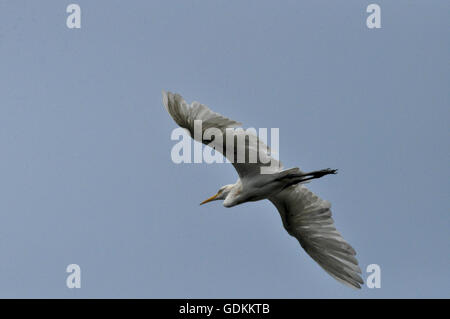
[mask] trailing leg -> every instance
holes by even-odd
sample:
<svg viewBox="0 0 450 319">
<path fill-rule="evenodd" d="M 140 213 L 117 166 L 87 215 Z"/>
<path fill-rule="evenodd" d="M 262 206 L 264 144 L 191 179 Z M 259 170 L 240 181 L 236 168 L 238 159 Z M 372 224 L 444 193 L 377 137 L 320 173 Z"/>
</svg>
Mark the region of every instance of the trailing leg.
<svg viewBox="0 0 450 319">
<path fill-rule="evenodd" d="M 286 175 L 279 179 L 286 183 L 285 187 L 284 188 L 300 183 L 306 182 L 310 180 L 320 178 L 326 175 L 333 174 L 337 174 L 337 170 L 328 168 L 328 169 L 319 170 L 306 173 L 297 172 L 293 172 Z"/>
</svg>

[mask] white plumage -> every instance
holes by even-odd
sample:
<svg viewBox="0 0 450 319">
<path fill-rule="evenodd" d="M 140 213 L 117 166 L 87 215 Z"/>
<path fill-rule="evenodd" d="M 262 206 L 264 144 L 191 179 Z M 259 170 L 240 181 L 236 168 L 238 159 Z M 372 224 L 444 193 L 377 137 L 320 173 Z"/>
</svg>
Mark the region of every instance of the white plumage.
<svg viewBox="0 0 450 319">
<path fill-rule="evenodd" d="M 188 105 L 181 96 L 177 94 L 163 92 L 163 103 L 169 113 L 179 126 L 188 130 L 194 139 L 194 120 L 202 120 L 202 134 L 209 128 L 218 128 L 222 133 L 224 138 L 202 139 L 203 134 L 195 139 L 222 152 L 233 165 L 238 172 L 239 178 L 235 184 L 226 185 L 220 188 L 217 194 L 206 200 L 202 204 L 215 200 L 224 200 L 224 207 L 231 207 L 245 202 L 266 199 L 270 200 L 279 211 L 284 227 L 290 235 L 296 238 L 307 253 L 327 272 L 337 280 L 352 287 L 359 288 L 363 284 L 355 250 L 347 243 L 336 229 L 331 214 L 329 202 L 321 199 L 306 188 L 303 184 L 308 181 L 329 174 L 336 174 L 335 170 L 328 169 L 305 173 L 296 168 L 284 170 L 280 162 L 270 156 L 270 150 L 264 143 L 255 136 L 241 130 L 226 130 L 232 128 L 241 127 L 240 123 L 214 112 L 204 105 L 197 102 Z M 239 147 L 243 147 L 247 158 L 251 151 L 257 152 L 258 156 L 256 163 L 238 163 L 237 158 Z M 243 145 L 234 144 L 232 152 L 227 153 L 226 136 L 227 132 L 237 139 L 242 138 L 247 142 Z M 262 166 L 266 168 L 269 173 L 260 174 Z"/>
</svg>

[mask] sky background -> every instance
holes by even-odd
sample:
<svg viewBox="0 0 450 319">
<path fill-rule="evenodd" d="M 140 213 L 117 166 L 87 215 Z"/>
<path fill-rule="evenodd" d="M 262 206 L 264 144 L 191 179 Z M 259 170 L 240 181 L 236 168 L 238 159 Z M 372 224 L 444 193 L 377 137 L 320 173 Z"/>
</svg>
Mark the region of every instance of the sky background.
<svg viewBox="0 0 450 319">
<path fill-rule="evenodd" d="M 449 1 L 376 1 L 381 7 L 382 29 L 371 30 L 366 27 L 366 8 L 370 1 L 111 1 L 77 1 L 82 11 L 82 29 L 73 31 L 66 27 L 68 1 L 24 1 L 0 0 L 0 297 L 48 298 L 373 298 L 450 297 L 449 184 L 450 179 L 449 154 L 450 80 Z M 280 157 L 286 167 L 298 166 L 306 171 L 330 167 L 339 169 L 339 174 L 309 183 L 310 190 L 330 201 L 337 228 L 356 249 L 365 280 L 367 264 L 381 265 L 381 289 L 353 290 L 333 280 L 302 249 L 296 240 L 286 233 L 276 210 L 268 200 L 225 209 L 219 201 L 200 207 L 199 202 L 216 193 L 220 186 L 236 182 L 237 175 L 230 164 L 174 164 L 171 160 L 171 133 L 176 125 L 162 106 L 162 89 L 181 93 L 189 102 L 197 100 L 251 128 L 280 128 Z M 66 266 L 73 263 L 81 265 L 81 289 L 66 288 Z"/>
</svg>

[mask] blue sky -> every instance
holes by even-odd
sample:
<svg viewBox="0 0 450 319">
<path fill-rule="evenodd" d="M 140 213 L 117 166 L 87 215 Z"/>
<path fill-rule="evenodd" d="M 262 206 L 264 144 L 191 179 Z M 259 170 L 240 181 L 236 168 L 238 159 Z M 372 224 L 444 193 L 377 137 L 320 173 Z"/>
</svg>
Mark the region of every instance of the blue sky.
<svg viewBox="0 0 450 319">
<path fill-rule="evenodd" d="M 376 1 L 381 7 L 382 29 L 370 30 L 365 26 L 367 1 L 77 1 L 82 11 L 82 29 L 70 30 L 66 27 L 67 1 L 2 1 L 0 5 L 0 195 L 0 297 L 81 298 L 103 297 L 150 298 L 379 298 L 449 297 L 449 177 L 449 37 L 449 1 Z M 237 175 L 231 165 L 175 164 L 170 160 L 171 132 L 176 126 L 161 104 L 162 89 L 178 92 L 189 101 L 197 100 L 248 127 L 280 128 L 280 158 L 287 167 L 299 166 L 305 171 L 333 167 L 340 173 L 308 184 L 315 193 L 331 202 L 337 228 L 357 251 L 364 278 L 367 264 L 381 265 L 381 288 L 354 291 L 333 280 L 303 252 L 299 244 L 283 230 L 278 213 L 268 200 L 227 209 L 217 202 L 199 207 L 199 202 L 215 193 L 220 186 L 235 182 Z M 65 268 L 75 262 L 82 270 L 82 289 L 67 289 Z"/>
</svg>

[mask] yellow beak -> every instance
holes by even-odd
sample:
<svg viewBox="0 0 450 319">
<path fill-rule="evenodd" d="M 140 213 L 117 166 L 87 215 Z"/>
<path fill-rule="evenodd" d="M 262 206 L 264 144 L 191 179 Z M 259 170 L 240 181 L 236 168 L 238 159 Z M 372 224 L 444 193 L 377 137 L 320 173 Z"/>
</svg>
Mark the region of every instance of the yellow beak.
<svg viewBox="0 0 450 319">
<path fill-rule="evenodd" d="M 200 205 L 202 205 L 209 202 L 214 200 L 219 194 L 218 192 L 217 194 L 211 197 L 200 203 Z"/>
</svg>

